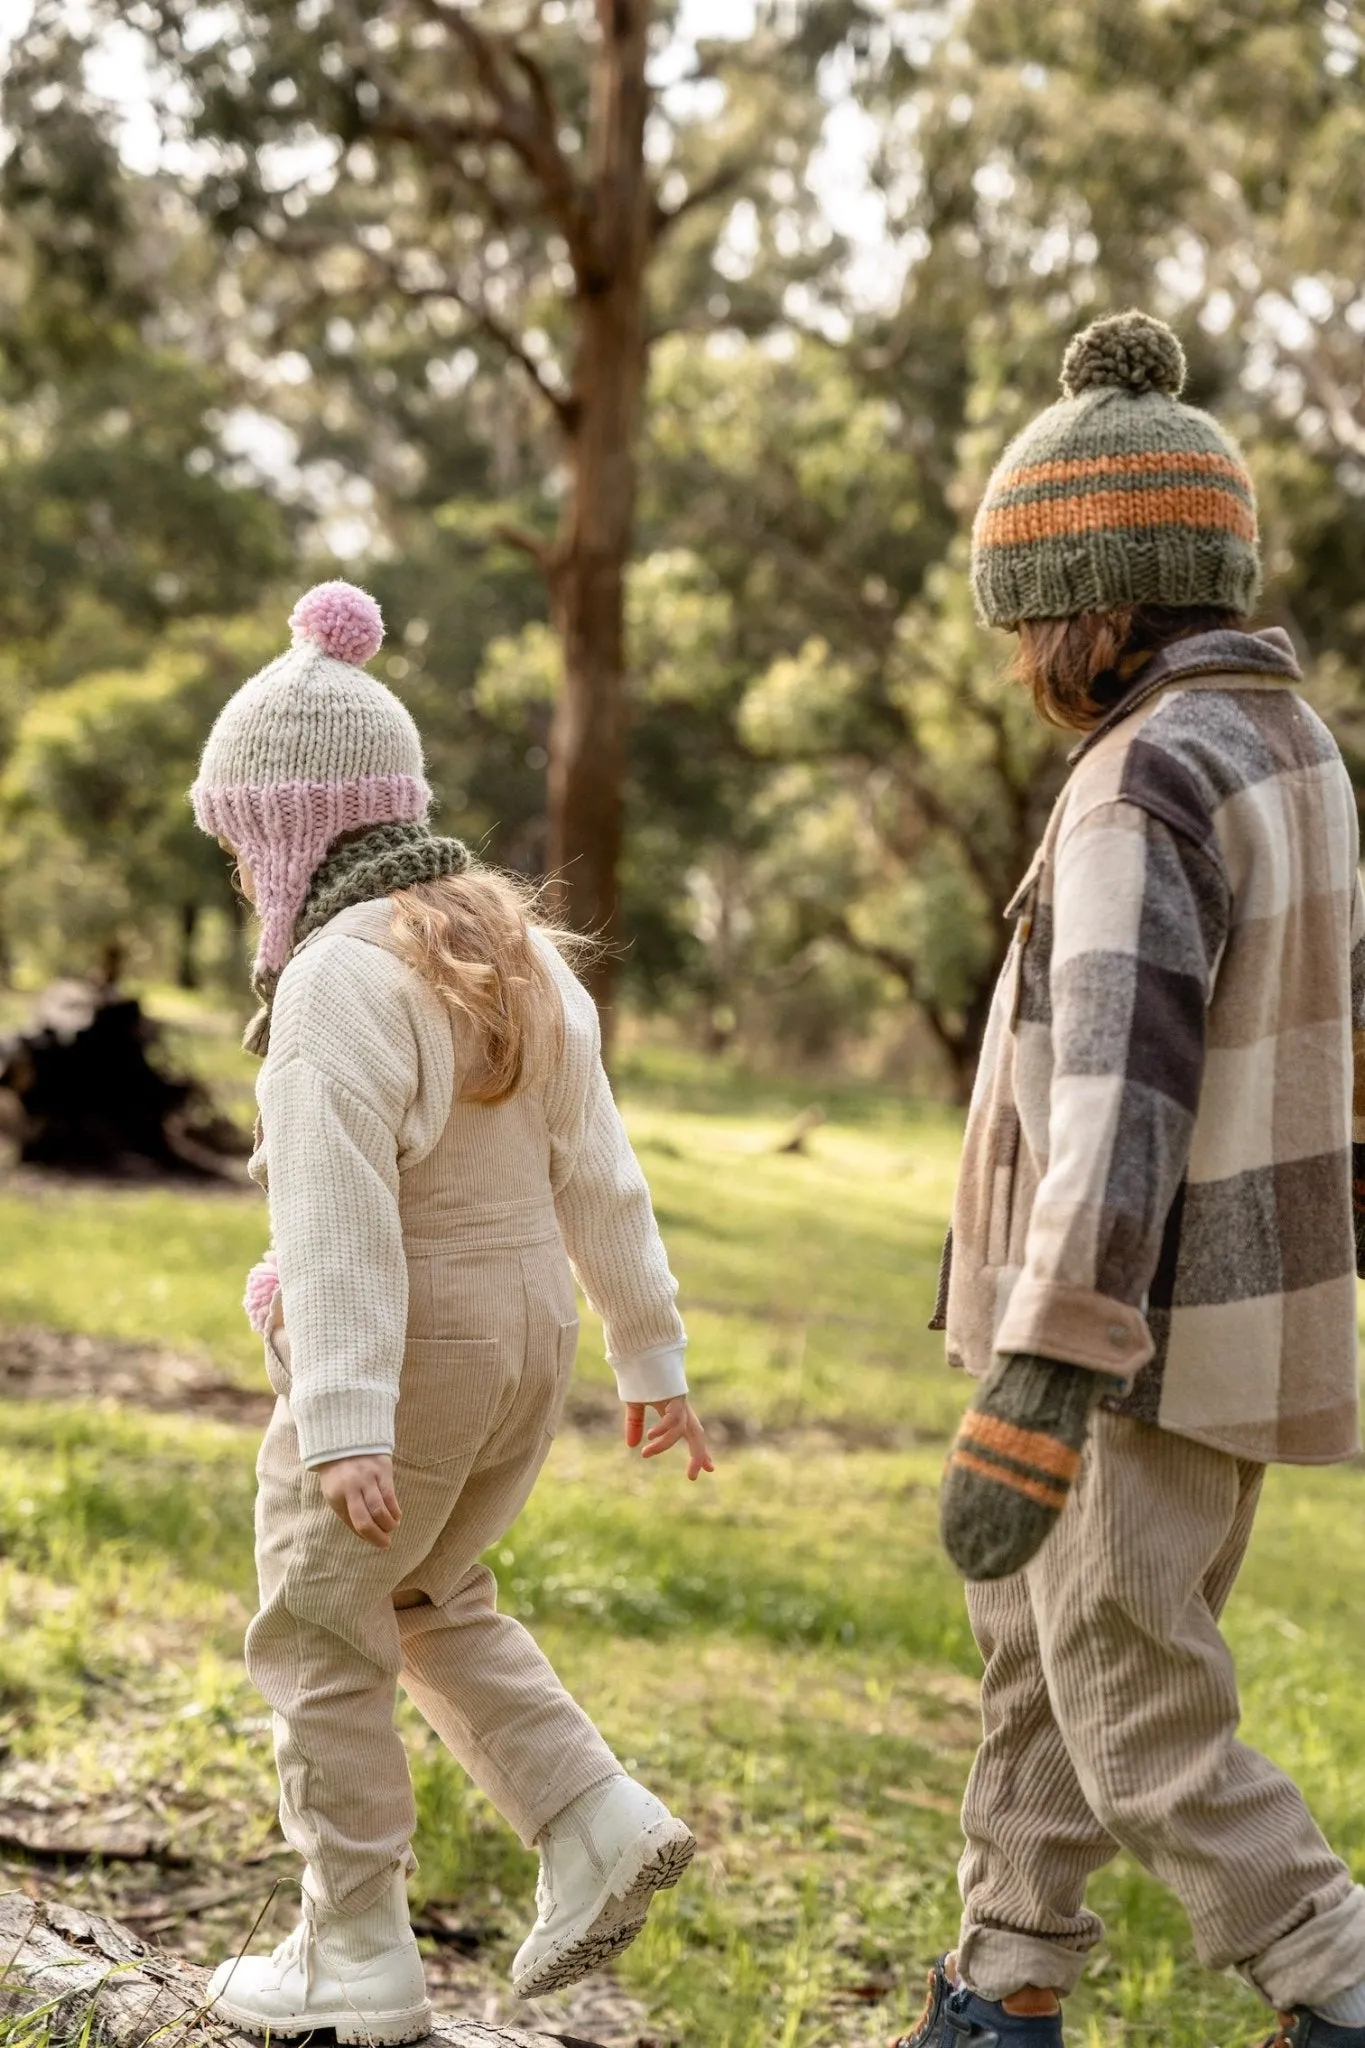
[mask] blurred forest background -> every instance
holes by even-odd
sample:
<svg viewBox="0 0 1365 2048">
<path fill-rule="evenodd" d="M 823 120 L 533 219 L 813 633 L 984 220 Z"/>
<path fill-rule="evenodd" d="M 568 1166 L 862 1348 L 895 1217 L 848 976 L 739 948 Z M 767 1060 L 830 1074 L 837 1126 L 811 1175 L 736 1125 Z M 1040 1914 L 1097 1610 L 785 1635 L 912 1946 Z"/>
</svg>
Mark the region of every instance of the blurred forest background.
<svg viewBox="0 0 1365 2048">
<path fill-rule="evenodd" d="M 1349 0 L 371 0 L 0 0 L 0 1029 L 56 974 L 124 977 L 182 1069 L 246 1126 L 256 1067 L 237 1047 L 250 939 L 220 851 L 194 829 L 185 795 L 209 721 L 237 683 L 281 649 L 299 589 L 341 573 L 380 596 L 390 633 L 375 666 L 421 722 L 442 825 L 515 870 L 555 877 L 567 915 L 620 940 L 596 991 L 623 1021 L 612 1072 L 681 1283 L 698 1397 L 722 1456 L 707 1486 L 628 1460 L 594 1318 L 545 1484 L 488 1563 L 617 1747 L 697 1828 L 702 1854 L 618 1967 L 516 2019 L 619 2048 L 880 2048 L 916 2011 L 925 1963 L 953 1942 L 959 1798 L 977 1736 L 977 1654 L 937 1531 L 935 1490 L 964 1395 L 927 1328 L 969 1084 L 1011 895 L 1065 763 L 1007 673 L 1011 643 L 973 623 L 964 540 L 981 485 L 1006 438 L 1052 397 L 1069 333 L 1135 301 L 1174 321 L 1190 358 L 1190 391 L 1242 437 L 1261 492 L 1267 620 L 1286 626 L 1365 790 L 1365 16 Z M 267 1226 L 257 1193 L 147 1156 L 122 1185 L 9 1159 L 0 1131 L 0 1892 L 106 1912 L 192 1959 L 216 1958 L 293 1922 L 296 1867 L 276 1828 L 267 1721 L 242 1669 L 256 1432 L 271 1403 L 238 1298 Z M 1365 1551 L 1365 1466 L 1274 1474 L 1230 1620 L 1249 1736 L 1293 1773 L 1357 1876 L 1365 1880 Z M 418 1809 L 417 1923 L 442 2009 L 509 2022 L 508 1964 L 530 1913 L 536 1866 L 406 1706 Z M 1114 1935 L 1067 2012 L 1082 2048 L 1237 2048 L 1269 2023 L 1241 1983 L 1200 1971 L 1176 1903 L 1123 1857 L 1091 1889 Z M 0 2016 L 0 2048 L 81 2048 L 50 2012 Z"/>
<path fill-rule="evenodd" d="M 713 1051 L 731 1045 L 794 1062 L 830 1059 L 959 1094 L 968 1082 L 1012 890 L 1063 760 L 1003 676 L 1009 646 L 973 624 L 963 534 L 982 481 L 1008 434 L 1052 396 L 1064 340 L 1079 323 L 1137 301 L 1175 321 L 1191 358 L 1190 398 L 1217 410 L 1245 441 L 1261 492 L 1269 618 L 1288 626 L 1308 658 L 1312 689 L 1365 777 L 1365 85 L 1355 0 L 1146 0 L 1118 9 L 1072 0 L 957 0 L 920 8 L 860 0 L 260 0 L 39 0 L 14 16 L 0 111 L 0 971 L 23 982 L 121 959 L 133 976 L 239 989 L 245 948 L 218 850 L 195 833 L 184 798 L 205 728 L 229 690 L 281 646 L 291 597 L 312 578 L 340 572 L 375 589 L 390 627 L 378 665 L 427 734 L 442 823 L 516 870 L 559 873 L 570 915 L 620 937 L 623 1001 Z"/>
</svg>

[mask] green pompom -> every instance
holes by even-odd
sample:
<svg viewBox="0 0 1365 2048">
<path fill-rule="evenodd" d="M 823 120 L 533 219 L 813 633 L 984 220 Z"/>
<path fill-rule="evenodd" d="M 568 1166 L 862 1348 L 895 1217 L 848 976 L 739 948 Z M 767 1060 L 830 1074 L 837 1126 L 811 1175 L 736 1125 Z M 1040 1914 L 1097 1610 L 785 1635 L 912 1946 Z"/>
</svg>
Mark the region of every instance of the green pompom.
<svg viewBox="0 0 1365 2048">
<path fill-rule="evenodd" d="M 1133 310 L 1095 322 L 1073 338 L 1067 350 L 1061 372 L 1061 386 L 1069 399 L 1091 389 L 1116 389 L 1138 394 L 1156 392 L 1178 399 L 1186 381 L 1186 360 L 1179 341 L 1169 326 L 1140 311 Z"/>
</svg>

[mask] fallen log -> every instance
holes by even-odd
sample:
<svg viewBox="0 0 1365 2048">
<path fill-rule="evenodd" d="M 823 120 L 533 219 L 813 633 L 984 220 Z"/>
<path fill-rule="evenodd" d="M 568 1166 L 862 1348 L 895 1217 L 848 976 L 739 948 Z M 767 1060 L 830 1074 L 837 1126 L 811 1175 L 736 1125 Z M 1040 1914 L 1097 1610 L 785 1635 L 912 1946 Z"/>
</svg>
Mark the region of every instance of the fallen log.
<svg viewBox="0 0 1365 2048">
<path fill-rule="evenodd" d="M 146 1944 L 120 1923 L 53 1901 L 34 1900 L 22 1891 L 0 1892 L 0 2018 L 40 2017 L 54 2043 L 79 2038 L 91 2018 L 90 2036 L 114 2048 L 145 2048 L 154 2039 L 161 2048 L 260 2048 L 227 2025 L 216 2021 L 203 2004 L 208 1972 Z M 599 2048 L 597 2044 L 575 2037 L 488 2026 L 470 2019 L 438 2015 L 429 2042 L 439 2048 Z"/>
</svg>

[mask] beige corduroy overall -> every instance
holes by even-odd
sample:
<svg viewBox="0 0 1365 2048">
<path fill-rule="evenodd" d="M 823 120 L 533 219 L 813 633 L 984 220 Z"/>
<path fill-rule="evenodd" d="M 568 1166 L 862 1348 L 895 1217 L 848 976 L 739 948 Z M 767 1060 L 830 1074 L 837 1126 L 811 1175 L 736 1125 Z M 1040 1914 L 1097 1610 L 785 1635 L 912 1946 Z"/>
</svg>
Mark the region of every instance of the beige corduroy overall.
<svg viewBox="0 0 1365 2048">
<path fill-rule="evenodd" d="M 409 1861 L 415 1813 L 407 1760 L 392 1718 L 400 1681 L 438 1735 L 528 1846 L 556 1812 L 622 1767 L 525 1629 L 497 1611 L 495 1580 L 479 1556 L 503 1535 L 524 1505 L 554 1437 L 571 1375 L 578 1330 L 574 1289 L 548 1179 L 550 1145 L 540 1089 L 531 1086 L 499 1106 L 457 1101 L 435 1151 L 400 1178 L 400 1210 L 409 1277 L 408 1326 L 396 1420 L 395 1481 L 402 1517 L 386 1553 L 362 1543 L 326 1504 L 316 1473 L 302 1468 L 290 1408 L 289 1338 L 281 1328 L 267 1341 L 267 1369 L 279 1399 L 258 1460 L 257 1555 L 261 1608 L 247 1635 L 247 1667 L 273 1712 L 284 1834 L 308 1864 L 306 1888 L 324 1911 L 361 1912 L 381 1894 L 395 1866 Z"/>
</svg>

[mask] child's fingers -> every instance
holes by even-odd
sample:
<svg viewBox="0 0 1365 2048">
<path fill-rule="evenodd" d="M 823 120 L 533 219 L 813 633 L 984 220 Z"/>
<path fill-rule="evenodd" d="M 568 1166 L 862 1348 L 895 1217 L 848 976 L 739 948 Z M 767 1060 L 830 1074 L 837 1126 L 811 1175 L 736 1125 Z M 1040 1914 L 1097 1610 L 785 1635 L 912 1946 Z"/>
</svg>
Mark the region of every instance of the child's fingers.
<svg viewBox="0 0 1365 2048">
<path fill-rule="evenodd" d="M 391 1510 L 385 1489 L 377 1478 L 369 1478 L 364 1482 L 363 1495 L 365 1507 L 373 1524 L 384 1533 L 390 1532 L 397 1523 L 396 1500 Z"/>
<path fill-rule="evenodd" d="M 686 1434 L 690 1447 L 709 1463 L 710 1461 L 709 1446 L 705 1429 L 699 1418 L 694 1415 L 689 1418 Z"/>
<path fill-rule="evenodd" d="M 642 1452 L 643 1457 L 648 1458 L 659 1456 L 673 1447 L 679 1440 L 682 1434 L 681 1424 L 674 1425 L 661 1425 L 652 1430 Z"/>
<path fill-rule="evenodd" d="M 362 1494 L 357 1491 L 348 1496 L 349 1520 L 353 1533 L 362 1540 L 379 1549 L 386 1550 L 390 1545 L 390 1537 L 386 1530 L 377 1525 Z"/>
<path fill-rule="evenodd" d="M 715 1467 L 708 1445 L 704 1427 L 695 1415 L 690 1414 L 686 1433 L 689 1453 L 688 1478 L 693 1481 L 703 1472 L 714 1472 Z"/>
<path fill-rule="evenodd" d="M 677 1432 L 687 1427 L 690 1410 L 685 1397 L 673 1397 L 658 1406 L 660 1419 L 652 1426 L 650 1436 L 659 1436 L 669 1431 Z"/>
</svg>

